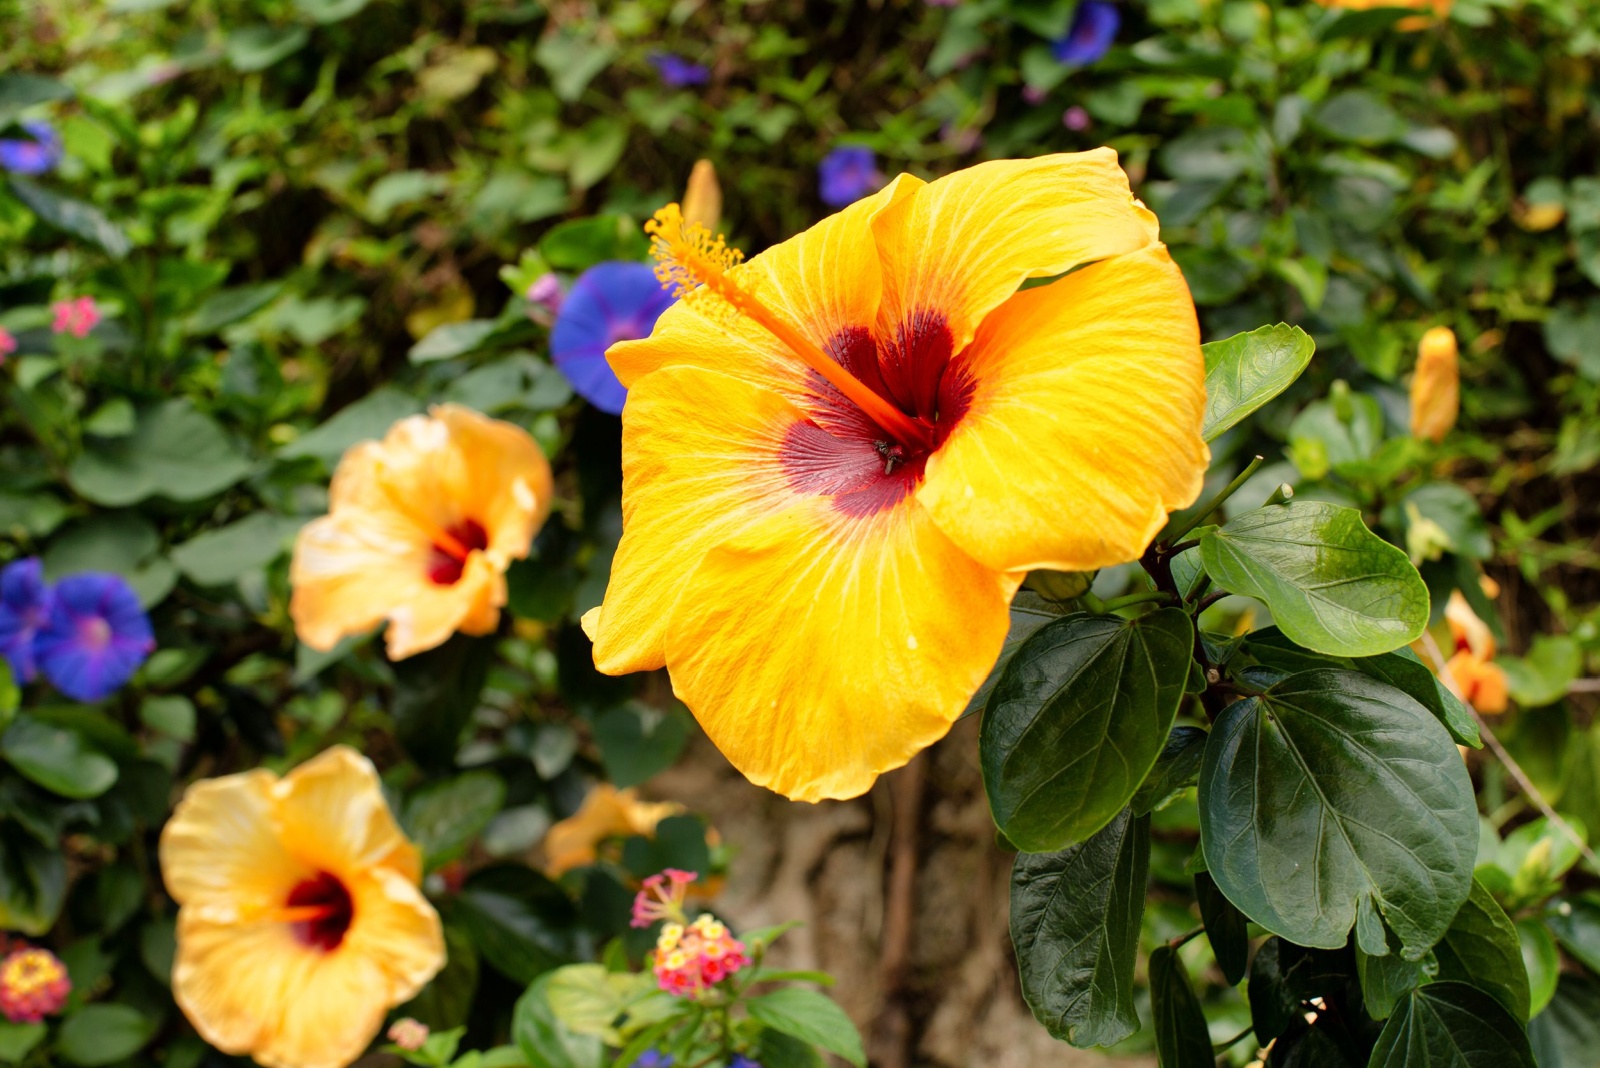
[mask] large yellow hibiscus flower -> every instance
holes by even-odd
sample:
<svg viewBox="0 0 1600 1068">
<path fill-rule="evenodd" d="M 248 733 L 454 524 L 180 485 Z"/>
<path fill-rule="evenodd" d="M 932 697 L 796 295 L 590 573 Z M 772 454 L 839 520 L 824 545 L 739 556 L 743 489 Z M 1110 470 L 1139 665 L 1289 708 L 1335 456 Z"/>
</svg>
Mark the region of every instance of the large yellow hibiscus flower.
<svg viewBox="0 0 1600 1068">
<path fill-rule="evenodd" d="M 1174 510 L 1198 496 L 1209 453 L 1200 436 L 1205 376 L 1193 303 L 1159 236 L 1156 218 L 1134 199 L 1110 149 L 1029 160 L 988 162 L 926 184 L 908 175 L 743 265 L 669 208 L 653 226 L 664 270 L 689 295 L 661 316 L 650 338 L 613 345 L 607 357 L 630 392 L 624 414 L 624 531 L 603 605 L 583 618 L 599 669 L 610 674 L 668 667 L 675 690 L 728 758 L 753 781 L 796 799 L 849 798 L 947 732 L 993 664 L 1008 629 L 1008 602 L 1029 568 L 1092 569 L 1136 559 Z"/>
</svg>

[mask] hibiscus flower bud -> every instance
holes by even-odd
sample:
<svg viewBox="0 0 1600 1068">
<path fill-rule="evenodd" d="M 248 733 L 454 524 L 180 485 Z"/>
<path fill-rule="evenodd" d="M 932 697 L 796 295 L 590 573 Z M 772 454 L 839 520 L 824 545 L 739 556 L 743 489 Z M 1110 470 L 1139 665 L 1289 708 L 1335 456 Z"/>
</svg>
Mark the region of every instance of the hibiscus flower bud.
<svg viewBox="0 0 1600 1068">
<path fill-rule="evenodd" d="M 1425 333 L 1420 343 L 1418 360 L 1411 388 L 1411 433 L 1418 438 L 1440 443 L 1455 425 L 1459 412 L 1459 376 L 1457 339 L 1449 327 L 1434 327 Z"/>
<path fill-rule="evenodd" d="M 701 159 L 693 166 L 682 203 L 682 211 L 686 222 L 699 224 L 709 231 L 716 231 L 719 225 L 722 207 L 722 195 L 713 164 L 709 160 Z"/>
</svg>

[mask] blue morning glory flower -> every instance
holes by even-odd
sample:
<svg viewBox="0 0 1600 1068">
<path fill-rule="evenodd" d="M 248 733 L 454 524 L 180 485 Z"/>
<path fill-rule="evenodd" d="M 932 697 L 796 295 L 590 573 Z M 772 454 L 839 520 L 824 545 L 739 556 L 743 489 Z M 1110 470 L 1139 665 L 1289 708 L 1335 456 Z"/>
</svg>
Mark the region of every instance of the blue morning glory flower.
<svg viewBox="0 0 1600 1068">
<path fill-rule="evenodd" d="M 706 84 L 709 79 L 709 70 L 705 66 L 694 63 L 674 53 L 658 51 L 650 54 L 648 59 L 656 69 L 664 84 L 672 88 L 680 88 L 689 86 Z"/>
<path fill-rule="evenodd" d="M 763 1068 L 758 1062 L 753 1060 L 742 1055 L 735 1055 L 728 1068 Z"/>
<path fill-rule="evenodd" d="M 671 1068 L 674 1063 L 674 1059 L 671 1055 L 652 1049 L 642 1054 L 638 1059 L 633 1062 L 631 1068 Z"/>
<path fill-rule="evenodd" d="M 20 682 L 30 682 L 36 675 L 34 648 L 35 636 L 48 617 L 53 593 L 43 579 L 42 566 L 37 556 L 13 561 L 0 571 L 0 654 L 7 662 L 15 679 Z"/>
<path fill-rule="evenodd" d="M 627 393 L 604 358 L 605 350 L 618 341 L 648 337 L 658 317 L 675 299 L 656 277 L 650 265 L 633 262 L 611 261 L 598 264 L 583 273 L 565 296 L 552 329 L 550 342 L 553 361 L 579 394 L 601 411 L 620 415 Z"/>
<path fill-rule="evenodd" d="M 33 120 L 20 124 L 29 138 L 0 139 L 0 167 L 15 174 L 28 175 L 37 175 L 45 173 L 55 168 L 63 156 L 63 144 L 60 136 L 52 126 L 45 121 Z"/>
<path fill-rule="evenodd" d="M 821 199 L 831 207 L 842 208 L 877 190 L 883 183 L 883 175 L 878 171 L 875 157 L 871 149 L 864 146 L 842 146 L 830 152 L 820 163 L 818 169 Z"/>
<path fill-rule="evenodd" d="M 1112 46 L 1120 25 L 1120 12 L 1116 5 L 1105 0 L 1081 0 L 1074 13 L 1073 21 L 1066 35 L 1054 44 L 1053 57 L 1063 64 L 1075 66 L 1089 65 L 1101 59 Z"/>
<path fill-rule="evenodd" d="M 56 583 L 48 618 L 34 640 L 34 653 L 40 669 L 56 688 L 76 700 L 90 702 L 107 698 L 128 681 L 155 646 L 151 625 L 132 588 L 120 575 L 92 572 L 68 576 Z"/>
</svg>

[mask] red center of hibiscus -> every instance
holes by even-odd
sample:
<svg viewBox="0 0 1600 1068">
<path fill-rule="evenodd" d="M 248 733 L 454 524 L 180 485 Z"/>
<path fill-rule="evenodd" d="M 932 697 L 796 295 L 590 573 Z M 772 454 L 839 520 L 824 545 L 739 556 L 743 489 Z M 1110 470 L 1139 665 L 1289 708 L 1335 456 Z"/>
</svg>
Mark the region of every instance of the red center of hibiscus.
<svg viewBox="0 0 1600 1068">
<path fill-rule="evenodd" d="M 819 403 L 808 420 L 789 429 L 782 447 L 782 460 L 792 486 L 799 491 L 832 496 L 835 509 L 852 516 L 868 516 L 900 502 L 920 483 L 928 456 L 943 442 L 969 407 L 974 381 L 962 370 L 953 350 L 953 337 L 943 314 L 925 312 L 914 315 L 888 344 L 878 340 L 865 328 L 851 328 L 836 335 L 827 346 L 829 355 L 869 389 L 930 430 L 931 446 L 909 445 L 888 437 L 880 426 L 817 374 L 809 376 Z"/>
<path fill-rule="evenodd" d="M 300 881 L 290 892 L 286 904 L 296 918 L 290 924 L 296 937 L 303 945 L 331 952 L 341 944 L 353 920 L 354 908 L 352 897 L 342 881 L 330 873 L 322 872 L 312 878 Z"/>
<path fill-rule="evenodd" d="M 446 586 L 453 585 L 461 579 L 466 561 L 472 551 L 485 549 L 488 544 L 488 536 L 484 527 L 475 520 L 468 519 L 444 532 L 445 536 L 433 545 L 427 573 L 430 581 L 437 585 Z"/>
</svg>

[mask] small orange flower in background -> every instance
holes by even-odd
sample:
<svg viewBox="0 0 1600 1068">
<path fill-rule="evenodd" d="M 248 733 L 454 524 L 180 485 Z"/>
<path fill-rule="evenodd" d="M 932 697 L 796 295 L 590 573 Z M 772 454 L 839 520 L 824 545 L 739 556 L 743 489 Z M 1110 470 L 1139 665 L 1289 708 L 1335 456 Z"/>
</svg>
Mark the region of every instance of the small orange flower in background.
<svg viewBox="0 0 1600 1068">
<path fill-rule="evenodd" d="M 458 631 L 475 635 L 494 631 L 507 596 L 504 574 L 513 559 L 525 557 L 550 508 L 552 487 L 550 467 L 539 447 L 523 429 L 448 403 L 396 423 L 381 442 L 358 443 L 343 456 L 330 486 L 330 514 L 306 525 L 298 536 L 291 566 L 291 615 L 301 642 L 325 652 L 346 636 L 364 633 L 387 618 L 387 650 L 394 660 L 436 647 Z"/>
<path fill-rule="evenodd" d="M 1361 11 L 1383 9 L 1427 10 L 1431 14 L 1414 16 L 1401 19 L 1395 23 L 1396 28 L 1405 31 L 1414 31 L 1426 28 L 1436 20 L 1442 20 L 1448 17 L 1453 7 L 1453 0 L 1317 0 L 1322 6 L 1338 10 Z"/>
<path fill-rule="evenodd" d="M 341 1068 L 362 1054 L 378 1032 L 388 1009 L 414 996 L 441 968 L 446 958 L 439 916 L 419 890 L 421 867 L 417 851 L 398 829 L 385 801 L 372 763 L 348 747 L 338 745 L 281 778 L 263 769 L 196 782 L 190 787 L 161 835 L 160 854 L 163 879 L 179 907 L 172 989 L 177 1003 L 204 1040 L 228 1054 L 247 1054 L 270 1068 Z"/>
<path fill-rule="evenodd" d="M 1173 511 L 1196 499 L 1210 455 L 1200 436 L 1205 377 L 1194 308 L 1182 276 L 1159 241 L 1156 218 L 1135 200 L 1111 150 L 985 163 L 926 184 L 908 175 L 746 263 L 669 207 L 652 224 L 663 274 L 691 296 L 663 313 L 649 339 L 613 345 L 607 357 L 630 392 L 624 414 L 624 530 L 603 606 L 584 615 L 599 670 L 614 674 L 668 667 L 675 690 L 723 753 L 752 781 L 799 800 L 852 797 L 946 733 L 994 663 L 1008 628 L 1010 598 L 1029 569 L 1087 570 L 1136 559 Z M 1021 291 L 1025 280 L 1060 277 L 1050 284 Z"/>
<path fill-rule="evenodd" d="M 0 961 L 0 1011 L 11 1023 L 37 1023 L 46 1016 L 59 1012 L 65 1003 L 72 987 L 66 968 L 54 954 L 42 948 L 24 946 L 13 950 Z"/>
<path fill-rule="evenodd" d="M 634 789 L 618 790 L 611 783 L 600 783 L 588 794 L 577 812 L 553 825 L 547 833 L 544 842 L 547 873 L 554 879 L 572 869 L 594 863 L 598 855 L 598 847 L 605 839 L 638 835 L 650 837 L 662 820 L 685 812 L 683 806 L 672 802 L 653 803 L 640 801 Z"/>
<path fill-rule="evenodd" d="M 1462 593 L 1457 589 L 1451 595 L 1446 607 L 1445 616 L 1453 637 L 1456 651 L 1445 666 L 1462 698 L 1483 714 L 1497 714 L 1506 711 L 1509 697 L 1508 680 L 1503 670 L 1492 661 L 1496 653 L 1496 643 L 1488 626 L 1475 613 Z"/>
<path fill-rule="evenodd" d="M 682 213 L 686 222 L 702 226 L 709 231 L 715 231 L 719 225 L 722 209 L 722 192 L 711 160 L 699 159 L 693 167 L 686 188 L 682 204 Z"/>
<path fill-rule="evenodd" d="M 1457 339 L 1453 331 L 1441 325 L 1427 330 L 1420 341 L 1418 358 L 1410 390 L 1412 436 L 1437 443 L 1442 441 L 1456 423 L 1459 413 L 1459 376 Z"/>
</svg>

